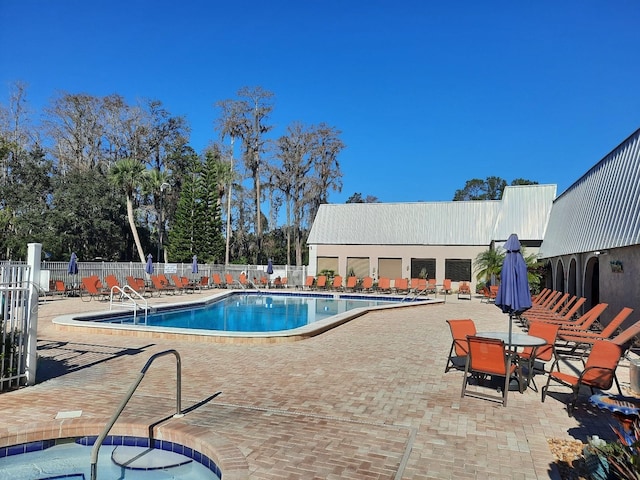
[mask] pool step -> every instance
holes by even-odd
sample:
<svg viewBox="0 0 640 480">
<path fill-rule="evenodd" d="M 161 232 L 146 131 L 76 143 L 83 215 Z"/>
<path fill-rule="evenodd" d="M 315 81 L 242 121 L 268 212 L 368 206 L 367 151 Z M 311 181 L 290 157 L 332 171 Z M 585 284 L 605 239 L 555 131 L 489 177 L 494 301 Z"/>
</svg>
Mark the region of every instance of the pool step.
<svg viewBox="0 0 640 480">
<path fill-rule="evenodd" d="M 117 465 L 124 468 L 135 470 L 151 470 L 171 468 L 183 465 L 192 462 L 192 459 L 177 453 L 163 450 L 144 447 L 130 446 L 117 446 L 113 451 L 111 457 L 113 462 Z"/>
</svg>

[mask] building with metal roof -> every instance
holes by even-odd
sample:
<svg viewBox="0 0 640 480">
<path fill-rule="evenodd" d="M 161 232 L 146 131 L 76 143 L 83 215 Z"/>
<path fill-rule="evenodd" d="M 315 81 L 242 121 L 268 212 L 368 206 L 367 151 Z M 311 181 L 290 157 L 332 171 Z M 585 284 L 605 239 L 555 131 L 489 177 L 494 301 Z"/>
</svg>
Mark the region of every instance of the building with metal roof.
<svg viewBox="0 0 640 480">
<path fill-rule="evenodd" d="M 320 207 L 307 240 L 310 253 L 309 270 L 312 275 L 327 269 L 343 276 L 354 274 L 359 277 L 415 278 L 422 275 L 442 281 L 446 277 L 454 282 L 467 281 L 475 285 L 472 263 L 476 256 L 492 246 L 504 243 L 510 234 L 517 233 L 522 244 L 536 251 L 542 242 L 556 189 L 555 185 L 507 186 L 500 201 L 460 201 L 442 202 L 325 204 Z"/>
<path fill-rule="evenodd" d="M 640 283 L 637 278 L 640 267 L 640 129 L 632 134 L 591 168 L 554 201 L 545 235 L 539 253 L 540 259 L 545 259 L 549 270 L 548 287 L 586 297 L 588 307 L 602 301 L 610 304 L 602 318 L 612 318 L 623 306 L 631 307 L 640 313 Z"/>
</svg>

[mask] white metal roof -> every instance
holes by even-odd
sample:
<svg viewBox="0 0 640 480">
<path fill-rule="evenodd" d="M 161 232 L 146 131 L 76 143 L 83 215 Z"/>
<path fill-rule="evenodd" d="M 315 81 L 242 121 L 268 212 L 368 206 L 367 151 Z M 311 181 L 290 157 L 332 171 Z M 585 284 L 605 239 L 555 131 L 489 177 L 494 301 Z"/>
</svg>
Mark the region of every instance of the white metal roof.
<svg viewBox="0 0 640 480">
<path fill-rule="evenodd" d="M 400 203 L 373 203 L 327 204 L 320 206 L 307 241 L 308 244 L 376 245 L 489 245 L 491 241 L 503 239 L 494 237 L 495 232 L 517 233 L 521 239 L 542 240 L 549 210 L 555 191 L 555 185 L 536 185 L 534 186 L 507 187 L 502 201 L 475 201 Z M 529 222 L 540 222 L 545 225 L 528 225 Z M 505 207 L 509 210 L 502 212 Z"/>
<path fill-rule="evenodd" d="M 595 165 L 554 201 L 546 233 L 540 251 L 541 258 L 547 258 L 566 254 L 579 253 L 640 244 L 640 128 Z"/>
<path fill-rule="evenodd" d="M 557 185 L 546 185 L 509 186 L 505 189 L 502 199 L 502 205 L 497 217 L 493 233 L 492 240 L 499 242 L 507 240 L 511 234 L 516 233 L 521 241 L 526 240 L 543 240 L 552 205 L 556 195 Z"/>
</svg>

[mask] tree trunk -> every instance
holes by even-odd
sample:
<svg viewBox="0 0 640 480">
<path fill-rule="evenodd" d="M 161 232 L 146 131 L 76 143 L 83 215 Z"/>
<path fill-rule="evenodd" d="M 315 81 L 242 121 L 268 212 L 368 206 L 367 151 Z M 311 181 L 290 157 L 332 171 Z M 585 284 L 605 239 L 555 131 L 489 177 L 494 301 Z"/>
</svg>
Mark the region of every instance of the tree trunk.
<svg viewBox="0 0 640 480">
<path fill-rule="evenodd" d="M 133 201 L 128 195 L 126 200 L 127 206 L 127 213 L 128 219 L 141 262 L 145 263 L 146 261 L 137 230 L 135 223 L 133 208 Z"/>
</svg>

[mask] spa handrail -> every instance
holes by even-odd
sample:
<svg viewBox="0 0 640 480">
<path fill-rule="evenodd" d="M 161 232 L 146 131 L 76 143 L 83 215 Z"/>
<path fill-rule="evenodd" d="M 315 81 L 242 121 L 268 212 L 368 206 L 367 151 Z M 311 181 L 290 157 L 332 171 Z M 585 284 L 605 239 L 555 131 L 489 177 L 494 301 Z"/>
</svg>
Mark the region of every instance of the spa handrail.
<svg viewBox="0 0 640 480">
<path fill-rule="evenodd" d="M 97 476 L 97 463 L 99 450 L 104 440 L 122 412 L 135 391 L 141 382 L 150 366 L 155 359 L 170 354 L 174 354 L 176 358 L 177 375 L 176 380 L 176 414 L 172 417 L 176 418 L 182 416 L 181 403 L 181 359 L 179 354 L 174 348 L 163 352 L 159 352 L 151 356 L 139 374 L 137 379 L 131 386 L 115 413 L 112 416 L 100 435 L 94 443 L 91 453 L 91 480 L 96 480 Z"/>
</svg>

